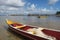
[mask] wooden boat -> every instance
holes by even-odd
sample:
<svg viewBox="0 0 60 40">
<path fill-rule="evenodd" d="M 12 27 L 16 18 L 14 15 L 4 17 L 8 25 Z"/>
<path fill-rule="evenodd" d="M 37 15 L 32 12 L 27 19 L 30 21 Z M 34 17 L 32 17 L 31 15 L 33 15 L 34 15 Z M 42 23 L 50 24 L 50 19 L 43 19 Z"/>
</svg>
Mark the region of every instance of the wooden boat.
<svg viewBox="0 0 60 40">
<path fill-rule="evenodd" d="M 24 25 L 20 23 L 14 22 L 10 20 L 6 20 L 7 24 L 9 25 L 9 29 L 19 34 L 21 34 L 21 35 L 31 39 L 32 40 L 60 40 L 60 30 L 57 30 L 45 28 L 39 27 L 28 25 Z"/>
</svg>

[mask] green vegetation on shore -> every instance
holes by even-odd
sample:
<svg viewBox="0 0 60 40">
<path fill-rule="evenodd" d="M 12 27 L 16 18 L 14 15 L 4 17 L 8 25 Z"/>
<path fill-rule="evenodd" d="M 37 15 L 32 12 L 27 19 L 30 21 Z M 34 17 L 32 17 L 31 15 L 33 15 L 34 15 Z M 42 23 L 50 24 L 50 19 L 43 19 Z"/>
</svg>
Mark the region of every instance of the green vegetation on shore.
<svg viewBox="0 0 60 40">
<path fill-rule="evenodd" d="M 60 15 L 60 11 L 57 11 L 56 15 Z"/>
<path fill-rule="evenodd" d="M 60 16 L 60 11 L 57 11 L 56 14 L 56 16 Z"/>
</svg>

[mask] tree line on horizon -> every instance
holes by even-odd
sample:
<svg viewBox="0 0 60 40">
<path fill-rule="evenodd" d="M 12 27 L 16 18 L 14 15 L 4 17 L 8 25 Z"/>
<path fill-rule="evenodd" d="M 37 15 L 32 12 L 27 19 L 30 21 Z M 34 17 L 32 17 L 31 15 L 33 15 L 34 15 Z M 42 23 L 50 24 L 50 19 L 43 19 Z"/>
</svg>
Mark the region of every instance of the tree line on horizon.
<svg viewBox="0 0 60 40">
<path fill-rule="evenodd" d="M 57 10 L 56 15 L 60 15 L 60 11 L 58 11 Z"/>
</svg>

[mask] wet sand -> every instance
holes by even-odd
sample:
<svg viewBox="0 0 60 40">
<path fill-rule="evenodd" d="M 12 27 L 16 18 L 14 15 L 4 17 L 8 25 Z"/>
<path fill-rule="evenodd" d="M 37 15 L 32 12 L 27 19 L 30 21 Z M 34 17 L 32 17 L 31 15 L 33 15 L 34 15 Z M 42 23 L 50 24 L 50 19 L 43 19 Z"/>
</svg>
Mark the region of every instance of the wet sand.
<svg viewBox="0 0 60 40">
<path fill-rule="evenodd" d="M 27 40 L 22 37 L 22 36 L 15 33 L 9 30 L 8 31 L 8 26 L 5 21 L 5 19 L 9 19 L 20 23 L 20 22 L 24 24 L 35 25 L 33 26 L 38 26 L 43 25 L 40 27 L 50 28 L 60 30 L 60 18 L 58 17 L 51 17 L 44 19 L 40 19 L 36 17 L 26 17 L 22 16 L 24 17 L 20 16 L 0 16 L 0 40 Z"/>
</svg>

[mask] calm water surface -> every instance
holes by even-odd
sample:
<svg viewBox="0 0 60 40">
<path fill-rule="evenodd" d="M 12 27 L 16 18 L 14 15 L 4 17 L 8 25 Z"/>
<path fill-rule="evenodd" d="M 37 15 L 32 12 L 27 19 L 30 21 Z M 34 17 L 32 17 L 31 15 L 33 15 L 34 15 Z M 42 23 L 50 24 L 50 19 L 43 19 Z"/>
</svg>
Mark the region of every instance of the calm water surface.
<svg viewBox="0 0 60 40">
<path fill-rule="evenodd" d="M 47 17 L 49 18 L 38 18 L 35 16 L 0 16 L 0 40 L 26 40 L 22 38 L 24 37 L 19 36 L 19 37 L 15 34 L 10 32 L 9 30 L 8 32 L 8 26 L 5 21 L 5 19 L 9 19 L 13 21 L 14 21 L 25 24 L 37 26 L 41 26 L 42 27 L 55 29 L 60 30 L 60 17 L 52 16 Z"/>
</svg>

